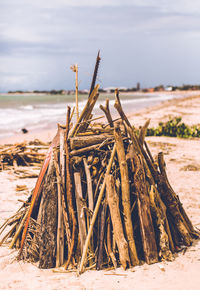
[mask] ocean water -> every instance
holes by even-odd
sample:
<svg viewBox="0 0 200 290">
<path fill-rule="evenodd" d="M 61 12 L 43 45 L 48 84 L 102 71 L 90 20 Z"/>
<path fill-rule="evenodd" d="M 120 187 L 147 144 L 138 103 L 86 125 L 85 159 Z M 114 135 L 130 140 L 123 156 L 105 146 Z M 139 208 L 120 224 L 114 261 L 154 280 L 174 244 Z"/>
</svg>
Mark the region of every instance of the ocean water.
<svg viewBox="0 0 200 290">
<path fill-rule="evenodd" d="M 26 128 L 30 132 L 39 129 L 56 128 L 57 123 L 65 124 L 66 118 L 67 106 L 74 107 L 75 105 L 75 95 L 36 95 L 32 94 L 22 95 L 12 95 L 0 95 L 0 138 L 8 137 L 20 132 L 22 128 Z M 125 112 L 132 112 L 158 103 L 165 100 L 172 99 L 173 95 L 161 94 L 150 94 L 144 93 L 130 94 L 120 94 L 121 102 Z M 114 94 L 103 94 L 100 95 L 93 112 L 95 117 L 102 115 L 102 111 L 99 109 L 99 105 L 105 103 L 105 99 L 109 97 L 110 103 L 110 107 L 112 114 L 117 116 L 116 110 L 114 108 Z M 83 109 L 87 101 L 87 95 L 79 95 L 79 112 Z"/>
</svg>

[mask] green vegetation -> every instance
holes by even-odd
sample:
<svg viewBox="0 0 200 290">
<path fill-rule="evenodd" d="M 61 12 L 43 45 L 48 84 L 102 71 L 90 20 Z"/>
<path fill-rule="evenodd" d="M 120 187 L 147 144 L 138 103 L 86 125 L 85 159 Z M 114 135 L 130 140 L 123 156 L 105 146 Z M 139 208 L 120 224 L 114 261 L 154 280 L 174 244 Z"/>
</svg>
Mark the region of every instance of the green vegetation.
<svg viewBox="0 0 200 290">
<path fill-rule="evenodd" d="M 162 122 L 158 123 L 160 124 L 155 128 L 151 128 L 147 129 L 147 136 L 163 136 L 178 137 L 182 138 L 199 137 L 200 139 L 200 125 L 196 125 L 190 126 L 182 122 L 182 118 L 180 117 L 175 117 L 164 123 Z"/>
</svg>

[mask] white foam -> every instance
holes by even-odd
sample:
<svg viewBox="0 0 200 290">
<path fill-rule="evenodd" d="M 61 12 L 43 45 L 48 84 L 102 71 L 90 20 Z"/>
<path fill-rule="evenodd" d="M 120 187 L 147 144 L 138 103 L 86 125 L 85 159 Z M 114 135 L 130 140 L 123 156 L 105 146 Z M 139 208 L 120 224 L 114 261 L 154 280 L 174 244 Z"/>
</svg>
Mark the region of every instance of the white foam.
<svg viewBox="0 0 200 290">
<path fill-rule="evenodd" d="M 8 108 L 0 109 L 0 136 L 4 136 L 8 134 L 14 134 L 14 132 L 19 131 L 23 128 L 27 128 L 29 130 L 37 129 L 47 127 L 49 123 L 65 122 L 67 110 L 67 105 L 71 106 L 71 108 L 75 106 L 75 102 L 71 102 L 65 103 L 43 104 L 24 105 L 20 105 L 15 108 Z M 143 107 L 151 103 L 158 102 L 164 100 L 171 99 L 175 96 L 171 95 L 161 95 L 148 95 L 134 96 L 133 98 L 122 96 L 121 102 L 125 107 L 129 106 L 129 110 L 131 107 L 131 103 L 133 106 L 133 110 Z M 79 111 L 82 111 L 88 99 L 84 99 L 79 102 Z M 100 104 L 105 104 L 105 99 L 99 99 L 95 106 L 95 114 Z M 111 98 L 110 104 L 112 110 L 114 105 L 115 100 Z"/>
</svg>

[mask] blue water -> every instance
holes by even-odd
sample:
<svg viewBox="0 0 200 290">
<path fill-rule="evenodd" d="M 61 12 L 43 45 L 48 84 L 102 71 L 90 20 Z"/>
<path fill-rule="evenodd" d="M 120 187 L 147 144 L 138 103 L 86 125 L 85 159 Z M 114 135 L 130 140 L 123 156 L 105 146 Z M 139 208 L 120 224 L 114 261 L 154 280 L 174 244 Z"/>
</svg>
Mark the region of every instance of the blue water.
<svg viewBox="0 0 200 290">
<path fill-rule="evenodd" d="M 67 106 L 71 106 L 72 109 L 75 105 L 75 95 L 34 95 L 29 94 L 27 95 L 0 95 L 0 138 L 3 138 L 14 135 L 16 133 L 20 132 L 22 128 L 26 128 L 30 132 L 36 129 L 56 128 L 57 123 L 65 124 L 66 116 Z M 174 95 L 166 95 L 161 93 L 159 94 L 149 94 L 145 93 L 131 94 L 126 95 L 122 93 L 120 96 L 121 102 L 125 112 L 132 112 L 158 103 L 165 100 L 172 99 Z M 102 115 L 102 111 L 98 108 L 100 104 L 104 104 L 106 98 L 110 98 L 110 106 L 112 114 L 117 115 L 114 106 L 114 94 L 103 94 L 105 95 L 100 95 L 93 112 L 97 116 Z M 83 109 L 87 101 L 87 95 L 79 95 L 79 112 Z"/>
</svg>

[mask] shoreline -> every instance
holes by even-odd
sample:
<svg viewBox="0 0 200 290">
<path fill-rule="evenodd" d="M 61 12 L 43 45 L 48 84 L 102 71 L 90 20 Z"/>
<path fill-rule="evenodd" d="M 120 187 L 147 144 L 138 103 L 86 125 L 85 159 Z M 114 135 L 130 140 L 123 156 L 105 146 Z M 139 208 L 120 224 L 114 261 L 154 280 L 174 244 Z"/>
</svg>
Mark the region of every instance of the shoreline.
<svg viewBox="0 0 200 290">
<path fill-rule="evenodd" d="M 171 95 L 173 93 L 174 98 L 167 100 L 162 101 L 157 104 L 148 106 L 138 110 L 131 112 L 131 108 L 127 113 L 127 109 L 126 113 L 131 122 L 134 126 L 138 127 L 144 124 L 151 114 L 150 127 L 157 125 L 161 121 L 167 121 L 170 115 L 173 116 L 182 116 L 185 122 L 191 124 L 200 124 L 200 114 L 197 114 L 199 112 L 196 112 L 196 117 L 194 118 L 188 118 L 189 115 L 187 111 L 187 106 L 184 113 L 184 102 L 186 107 L 188 103 L 190 104 L 195 98 L 198 102 L 200 98 L 200 91 L 192 91 L 186 92 L 180 97 L 180 91 L 176 91 L 174 92 L 163 92 L 167 95 Z M 4 138 L 0 138 L 0 145 L 9 144 L 19 143 L 31 141 L 35 139 L 38 139 L 44 142 L 51 142 L 57 131 L 57 123 L 55 123 L 52 129 L 52 125 L 45 129 L 34 129 L 25 134 L 21 132 L 15 134 Z M 163 110 L 165 110 L 164 119 L 163 118 Z M 159 95 L 159 92 L 155 92 L 155 93 Z M 180 109 L 182 106 L 182 112 Z"/>
</svg>

